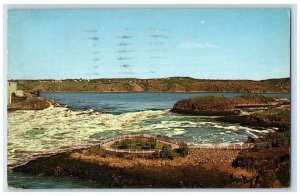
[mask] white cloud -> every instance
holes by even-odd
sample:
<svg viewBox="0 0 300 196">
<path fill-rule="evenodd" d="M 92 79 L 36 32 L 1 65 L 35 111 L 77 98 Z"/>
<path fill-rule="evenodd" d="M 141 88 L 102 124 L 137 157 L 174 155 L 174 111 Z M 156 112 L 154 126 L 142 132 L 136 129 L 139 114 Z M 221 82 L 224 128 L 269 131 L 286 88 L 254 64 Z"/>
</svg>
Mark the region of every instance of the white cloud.
<svg viewBox="0 0 300 196">
<path fill-rule="evenodd" d="M 211 48 L 209 49 L 218 48 L 218 46 L 214 44 L 208 43 L 200 43 L 187 41 L 185 42 L 184 42 L 180 44 L 179 45 L 180 48 L 189 48 L 193 49 L 191 48 L 198 49 L 196 48 L 203 49 Z"/>
<path fill-rule="evenodd" d="M 203 24 L 205 23 L 205 20 L 201 20 L 200 23 Z"/>
</svg>

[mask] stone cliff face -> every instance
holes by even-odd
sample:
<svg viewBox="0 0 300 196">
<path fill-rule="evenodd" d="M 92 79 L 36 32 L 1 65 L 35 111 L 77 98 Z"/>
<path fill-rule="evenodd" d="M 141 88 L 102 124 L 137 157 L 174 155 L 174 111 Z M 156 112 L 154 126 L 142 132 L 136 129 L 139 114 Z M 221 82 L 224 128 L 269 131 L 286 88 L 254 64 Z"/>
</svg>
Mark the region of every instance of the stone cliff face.
<svg viewBox="0 0 300 196">
<path fill-rule="evenodd" d="M 35 94 L 33 93 L 47 92 L 48 90 L 47 86 L 42 84 L 40 84 L 36 86 L 28 92 L 31 92 L 29 93 Z"/>
<path fill-rule="evenodd" d="M 131 88 L 133 92 L 143 92 L 145 90 L 141 85 L 135 84 L 130 84 Z"/>
</svg>

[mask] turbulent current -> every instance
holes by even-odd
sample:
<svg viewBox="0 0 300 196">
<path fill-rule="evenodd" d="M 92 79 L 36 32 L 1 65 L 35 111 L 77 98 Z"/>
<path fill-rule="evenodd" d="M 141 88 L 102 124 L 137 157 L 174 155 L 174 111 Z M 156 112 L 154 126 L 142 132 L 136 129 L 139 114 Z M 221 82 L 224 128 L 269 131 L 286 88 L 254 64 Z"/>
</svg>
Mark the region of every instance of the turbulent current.
<svg viewBox="0 0 300 196">
<path fill-rule="evenodd" d="M 73 111 L 67 108 L 52 106 L 44 110 L 36 111 L 16 111 L 8 114 L 8 164 L 14 164 L 19 161 L 25 160 L 33 155 L 55 151 L 72 146 L 78 146 L 97 143 L 106 138 L 124 134 L 139 133 L 146 133 L 154 135 L 165 135 L 173 138 L 187 141 L 189 143 L 237 143 L 245 141 L 250 135 L 255 137 L 268 131 L 258 130 L 240 126 L 237 124 L 218 122 L 212 117 L 183 116 L 171 113 L 169 110 L 150 110 L 138 112 L 131 112 L 120 114 L 109 114 L 91 111 Z"/>
<path fill-rule="evenodd" d="M 7 123 L 7 162 L 8 166 L 26 162 L 34 156 L 47 153 L 60 151 L 70 147 L 78 147 L 98 143 L 102 140 L 111 137 L 128 134 L 144 133 L 154 135 L 164 135 L 179 140 L 183 140 L 189 143 L 199 144 L 228 143 L 241 143 L 247 140 L 248 136 L 258 137 L 262 134 L 266 134 L 269 130 L 258 130 L 241 126 L 235 123 L 230 123 L 218 122 L 215 117 L 196 116 L 173 114 L 170 110 L 176 101 L 185 98 L 208 95 L 214 95 L 217 93 L 106 93 L 48 93 L 41 96 L 54 99 L 60 106 L 58 107 L 52 106 L 44 110 L 32 111 L 21 110 L 12 112 L 8 112 Z M 66 184 L 63 179 L 55 179 L 8 172 L 8 181 L 11 187 L 43 188 L 66 187 L 91 187 L 94 185 L 84 182 L 70 181 Z M 221 94 L 227 97 L 232 97 L 240 94 Z M 266 95 L 273 96 L 287 97 L 287 94 Z"/>
</svg>

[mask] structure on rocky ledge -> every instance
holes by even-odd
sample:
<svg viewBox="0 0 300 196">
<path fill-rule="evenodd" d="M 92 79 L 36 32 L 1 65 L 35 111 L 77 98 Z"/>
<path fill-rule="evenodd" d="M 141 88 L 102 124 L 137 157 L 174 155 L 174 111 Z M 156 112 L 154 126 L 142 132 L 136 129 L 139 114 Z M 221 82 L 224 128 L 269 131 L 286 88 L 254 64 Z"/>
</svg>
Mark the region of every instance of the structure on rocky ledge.
<svg viewBox="0 0 300 196">
<path fill-rule="evenodd" d="M 7 84 L 7 104 L 11 104 L 11 100 L 12 96 L 23 97 L 24 95 L 22 90 L 17 90 L 17 82 L 8 81 Z"/>
</svg>

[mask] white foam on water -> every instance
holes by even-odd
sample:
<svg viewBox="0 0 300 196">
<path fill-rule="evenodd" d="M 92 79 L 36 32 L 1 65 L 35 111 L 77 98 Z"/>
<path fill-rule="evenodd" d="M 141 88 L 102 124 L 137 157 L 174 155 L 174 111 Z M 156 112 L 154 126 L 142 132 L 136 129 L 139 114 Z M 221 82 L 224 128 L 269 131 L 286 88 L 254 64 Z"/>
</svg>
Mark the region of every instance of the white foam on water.
<svg viewBox="0 0 300 196">
<path fill-rule="evenodd" d="M 267 134 L 271 132 L 273 132 L 277 129 L 273 130 L 275 129 L 270 129 L 260 130 L 252 128 L 247 127 L 243 127 L 241 128 L 247 132 L 247 133 L 250 132 L 253 134 L 256 133 L 263 134 Z"/>
<path fill-rule="evenodd" d="M 255 138 L 259 138 L 260 137 L 250 131 L 249 130 L 245 130 L 248 134 Z"/>
<path fill-rule="evenodd" d="M 243 131 L 256 138 L 258 138 L 260 134 L 265 134 L 276 131 L 277 130 L 276 127 L 271 129 L 260 130 L 248 127 L 246 127 L 238 125 L 232 125 L 226 126 L 219 124 L 213 124 L 215 125 L 211 125 L 211 127 L 215 127 L 215 128 L 228 130 L 230 131 L 226 131 L 226 133 L 230 133 L 239 131 Z M 222 132 L 221 134 L 223 134 Z"/>
<path fill-rule="evenodd" d="M 211 126 L 216 128 L 230 130 L 235 131 L 239 131 L 237 130 L 241 129 L 241 127 L 237 125 L 236 126 L 230 125 L 232 126 L 226 126 L 218 124 L 214 124 L 216 125 L 211 125 Z"/>
<path fill-rule="evenodd" d="M 158 118 L 167 112 L 166 110 L 155 111 L 131 112 L 118 115 L 108 114 L 103 114 L 98 112 L 84 111 L 72 111 L 66 108 L 52 106 L 44 110 L 34 111 L 17 111 L 8 113 L 8 164 L 12 164 L 17 161 L 30 155 L 48 152 L 67 146 L 74 146 L 86 144 L 90 140 L 89 136 L 98 133 L 109 131 L 121 130 L 125 132 L 137 132 L 141 130 L 142 122 L 148 119 L 153 119 Z"/>
<path fill-rule="evenodd" d="M 177 135 L 181 135 L 187 132 L 184 130 L 186 129 L 176 128 L 174 129 L 172 130 L 174 131 L 171 131 L 168 133 L 167 134 L 168 137 L 171 137 Z"/>
<path fill-rule="evenodd" d="M 21 160 L 37 154 L 50 152 L 72 146 L 80 146 L 92 143 L 96 143 L 105 138 L 122 134 L 138 133 L 142 131 L 166 135 L 170 137 L 177 136 L 181 138 L 187 138 L 186 142 L 201 143 L 232 142 L 242 141 L 246 134 L 255 137 L 263 133 L 269 132 L 269 130 L 258 130 L 240 126 L 235 124 L 215 122 L 212 118 L 210 122 L 205 116 L 205 118 L 197 117 L 199 118 L 191 117 L 190 119 L 186 116 L 182 116 L 170 113 L 169 110 L 152 110 L 137 112 L 130 112 L 116 115 L 91 111 L 72 111 L 67 108 L 52 106 L 44 110 L 34 111 L 17 111 L 8 113 L 8 164 L 13 164 Z M 194 130 L 196 135 L 189 133 L 191 130 Z"/>
</svg>

